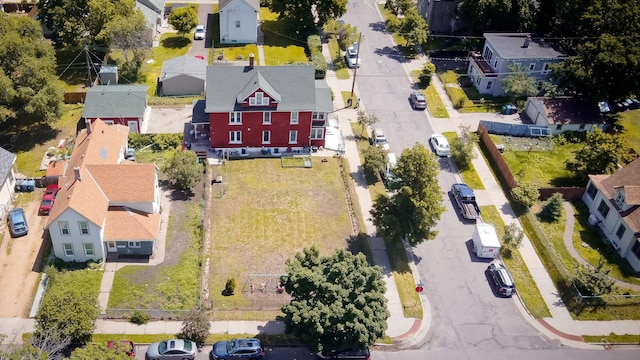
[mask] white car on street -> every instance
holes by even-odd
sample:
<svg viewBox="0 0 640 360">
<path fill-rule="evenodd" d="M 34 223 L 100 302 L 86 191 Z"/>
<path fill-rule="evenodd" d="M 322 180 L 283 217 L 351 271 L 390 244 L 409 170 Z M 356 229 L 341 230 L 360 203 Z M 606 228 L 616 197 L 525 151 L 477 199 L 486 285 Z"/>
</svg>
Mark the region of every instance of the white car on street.
<svg viewBox="0 0 640 360">
<path fill-rule="evenodd" d="M 443 135 L 439 134 L 433 134 L 430 138 L 430 143 L 434 150 L 437 156 L 449 156 L 450 154 L 450 149 L 449 144 L 447 140 Z"/>
</svg>

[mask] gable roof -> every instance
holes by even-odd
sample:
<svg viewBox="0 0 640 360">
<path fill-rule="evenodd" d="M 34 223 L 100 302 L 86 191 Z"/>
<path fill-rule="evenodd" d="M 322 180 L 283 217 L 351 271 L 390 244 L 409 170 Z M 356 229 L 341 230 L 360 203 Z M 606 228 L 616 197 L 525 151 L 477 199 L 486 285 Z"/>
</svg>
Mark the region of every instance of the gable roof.
<svg viewBox="0 0 640 360">
<path fill-rule="evenodd" d="M 16 155 L 0 147 L 0 185 L 4 184 L 10 174 L 14 164 L 16 160 Z"/>
<path fill-rule="evenodd" d="M 127 240 L 131 241 L 156 240 L 159 233 L 159 227 L 160 213 L 152 213 L 150 214 L 130 209 L 126 207 L 110 207 L 105 222 L 104 241 L 108 241 Z"/>
<path fill-rule="evenodd" d="M 605 124 L 604 118 L 600 113 L 596 105 L 588 102 L 573 98 L 562 97 L 560 98 L 533 97 L 528 99 L 528 101 L 538 104 L 538 108 L 543 108 L 547 117 L 549 124 Z"/>
<path fill-rule="evenodd" d="M 237 0 L 239 1 L 243 1 L 255 10 L 258 11 L 260 10 L 260 1 L 258 0 Z M 219 10 L 223 9 L 236 0 L 219 0 Z"/>
<path fill-rule="evenodd" d="M 333 104 L 331 96 L 331 91 L 328 84 L 325 80 L 315 80 L 316 94 L 316 106 L 317 106 L 316 110 L 320 112 L 329 112 L 333 111 Z"/>
<path fill-rule="evenodd" d="M 500 57 L 504 59 L 541 59 L 555 60 L 566 57 L 567 55 L 557 50 L 554 45 L 541 39 L 533 38 L 529 43 L 527 48 L 523 47 L 526 37 L 530 34 L 522 33 L 485 33 L 484 36 L 486 40 L 495 50 Z"/>
<path fill-rule="evenodd" d="M 315 71 L 313 65 L 262 66 L 247 67 L 227 65 L 207 67 L 207 84 L 224 84 L 224 86 L 207 86 L 205 112 L 229 112 L 239 110 L 238 97 L 253 87 L 253 82 L 259 83 L 270 89 L 260 88 L 266 92 L 271 92 L 280 95 L 280 102 L 277 107 L 277 111 L 317 111 L 316 98 Z"/>
<path fill-rule="evenodd" d="M 150 86 L 144 85 L 98 85 L 89 89 L 86 94 L 85 103 L 85 107 L 83 113 L 83 117 L 92 119 L 97 118 L 126 118 L 131 117 L 142 118 L 145 112 L 147 97 L 147 91 Z"/>
<path fill-rule="evenodd" d="M 616 188 L 622 186 L 625 188 L 625 196 L 628 188 L 631 190 L 631 198 L 637 200 L 637 193 L 640 182 L 640 157 L 639 157 L 619 170 L 615 173 L 610 175 L 590 175 L 589 177 L 594 185 L 610 200 L 610 203 L 620 210 L 613 198 L 616 192 Z M 628 210 L 620 214 L 634 233 L 640 232 L 640 204 L 634 204 Z"/>
<path fill-rule="evenodd" d="M 186 55 L 178 57 L 163 62 L 160 78 L 160 82 L 181 75 L 188 75 L 199 79 L 206 80 L 206 75 L 207 61 L 193 56 Z"/>
<path fill-rule="evenodd" d="M 247 82 L 245 87 L 241 91 L 236 98 L 236 102 L 242 102 L 244 101 L 257 90 L 261 90 L 266 93 L 269 97 L 277 102 L 281 102 L 282 98 L 281 96 L 270 84 L 262 75 L 260 72 L 255 72 L 253 77 Z"/>
<path fill-rule="evenodd" d="M 101 190 L 110 202 L 120 203 L 121 202 L 150 202 L 154 201 L 155 177 L 155 165 L 151 164 L 136 164 L 129 162 L 123 162 L 122 164 L 102 165 L 88 165 L 87 168 L 92 177 L 99 185 Z M 122 179 L 127 179 L 126 186 L 123 182 Z"/>
</svg>

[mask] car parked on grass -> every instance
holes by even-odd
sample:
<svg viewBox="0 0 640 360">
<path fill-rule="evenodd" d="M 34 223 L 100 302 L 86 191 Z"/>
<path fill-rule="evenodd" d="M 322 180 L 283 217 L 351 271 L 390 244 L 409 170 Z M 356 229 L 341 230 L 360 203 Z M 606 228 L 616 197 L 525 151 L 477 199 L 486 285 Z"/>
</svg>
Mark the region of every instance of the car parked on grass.
<svg viewBox="0 0 640 360">
<path fill-rule="evenodd" d="M 380 146 L 385 150 L 389 150 L 389 144 L 383 130 L 378 128 L 373 130 L 371 135 L 370 142 L 371 145 Z"/>
<path fill-rule="evenodd" d="M 10 232 L 12 237 L 18 237 L 23 236 L 28 234 L 28 226 L 24 212 L 23 208 L 14 208 L 8 212 L 7 220 Z"/>
<path fill-rule="evenodd" d="M 203 25 L 197 25 L 194 35 L 194 40 L 204 40 L 205 38 L 205 26 Z"/>
<path fill-rule="evenodd" d="M 264 349 L 262 348 L 260 340 L 255 338 L 241 338 L 237 339 L 233 339 L 228 341 L 219 341 L 214 344 L 209 356 L 210 360 L 230 360 L 237 359 L 258 360 L 262 360 L 264 356 Z"/>
<path fill-rule="evenodd" d="M 489 266 L 487 270 L 490 278 L 495 288 L 497 293 L 501 296 L 506 297 L 511 297 L 516 291 L 514 282 L 510 274 L 503 264 L 493 262 Z"/>
<path fill-rule="evenodd" d="M 135 346 L 133 342 L 128 340 L 121 340 L 119 341 L 108 341 L 107 345 L 108 349 L 113 350 L 120 353 L 124 353 L 128 356 L 131 357 L 135 357 Z"/>
<path fill-rule="evenodd" d="M 359 350 L 352 350 L 332 351 L 320 353 L 317 354 L 316 357 L 321 360 L 370 360 L 370 350 L 367 348 Z"/>
<path fill-rule="evenodd" d="M 167 340 L 150 344 L 145 355 L 145 360 L 168 360 L 170 359 L 191 360 L 195 359 L 197 348 L 195 342 L 189 340 L 177 339 L 170 339 L 172 340 Z"/>
<path fill-rule="evenodd" d="M 433 134 L 430 138 L 430 143 L 433 148 L 434 152 L 439 156 L 448 156 L 450 155 L 450 151 L 449 144 L 447 140 L 443 135 L 439 134 Z"/>
<path fill-rule="evenodd" d="M 409 101 L 411 105 L 414 110 L 418 110 L 418 109 L 422 110 L 426 109 L 427 103 L 426 105 L 426 100 L 425 95 L 418 91 L 415 91 L 410 93 L 409 97 Z"/>
</svg>

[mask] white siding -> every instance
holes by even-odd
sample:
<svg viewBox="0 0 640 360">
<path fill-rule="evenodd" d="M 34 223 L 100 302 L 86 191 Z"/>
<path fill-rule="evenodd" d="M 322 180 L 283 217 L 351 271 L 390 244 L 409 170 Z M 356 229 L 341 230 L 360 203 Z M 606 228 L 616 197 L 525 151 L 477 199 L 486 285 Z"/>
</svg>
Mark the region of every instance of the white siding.
<svg viewBox="0 0 640 360">
<path fill-rule="evenodd" d="M 76 261 L 81 262 L 91 260 L 97 261 L 104 258 L 104 249 L 102 241 L 103 235 L 102 228 L 92 223 L 71 209 L 67 209 L 50 225 L 49 231 L 55 256 L 67 262 L 72 261 Z M 85 256 L 83 243 L 89 243 L 93 245 L 94 256 Z M 82 235 L 80 230 L 79 223 L 84 220 L 88 223 L 89 235 Z M 69 235 L 62 235 L 60 227 L 61 222 L 66 222 L 69 227 Z M 73 248 L 73 256 L 66 255 L 63 244 L 72 244 Z"/>
<path fill-rule="evenodd" d="M 220 31 L 221 43 L 257 43 L 257 23 L 258 13 L 248 4 L 242 0 L 234 0 L 225 7 L 224 9 L 220 10 Z M 235 26 L 239 23 L 239 27 Z"/>
</svg>

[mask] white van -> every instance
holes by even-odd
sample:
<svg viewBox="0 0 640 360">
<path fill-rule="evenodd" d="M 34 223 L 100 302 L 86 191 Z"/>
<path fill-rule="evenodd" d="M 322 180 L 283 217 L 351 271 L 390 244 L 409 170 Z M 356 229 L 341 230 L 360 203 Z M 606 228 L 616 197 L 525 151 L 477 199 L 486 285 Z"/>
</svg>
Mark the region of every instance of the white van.
<svg viewBox="0 0 640 360">
<path fill-rule="evenodd" d="M 385 171 L 384 175 L 384 179 L 387 183 L 391 182 L 395 179 L 394 178 L 391 170 L 397 166 L 397 158 L 395 154 L 393 153 L 388 153 L 387 156 L 387 162 Z"/>
</svg>

